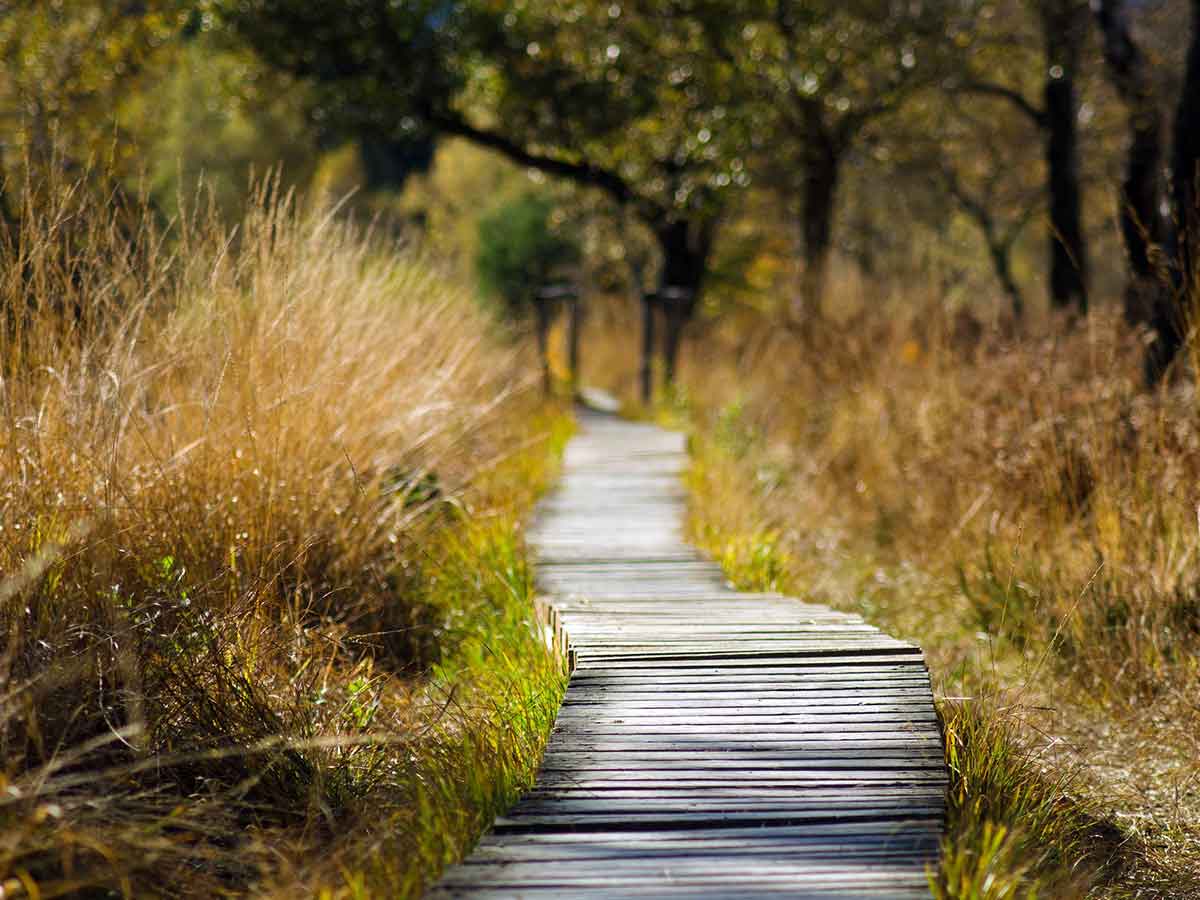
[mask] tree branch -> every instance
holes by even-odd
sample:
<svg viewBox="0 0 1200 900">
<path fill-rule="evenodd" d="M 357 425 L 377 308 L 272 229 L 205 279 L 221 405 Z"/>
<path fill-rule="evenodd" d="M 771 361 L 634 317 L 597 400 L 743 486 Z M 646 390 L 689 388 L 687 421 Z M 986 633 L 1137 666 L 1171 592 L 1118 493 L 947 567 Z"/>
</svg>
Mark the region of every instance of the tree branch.
<svg viewBox="0 0 1200 900">
<path fill-rule="evenodd" d="M 986 82 L 971 81 L 960 85 L 960 90 L 964 92 L 1004 99 L 1032 120 L 1039 129 L 1045 128 L 1047 124 L 1047 117 L 1045 111 L 1039 108 L 1018 91 L 1007 86 Z"/>
<path fill-rule="evenodd" d="M 649 219 L 662 218 L 666 212 L 660 206 L 637 194 L 625 179 L 613 171 L 589 163 L 565 160 L 533 151 L 502 134 L 475 126 L 453 112 L 427 110 L 422 118 L 436 130 L 463 138 L 484 147 L 497 151 L 515 163 L 603 190 L 619 204 L 634 206 Z"/>
</svg>

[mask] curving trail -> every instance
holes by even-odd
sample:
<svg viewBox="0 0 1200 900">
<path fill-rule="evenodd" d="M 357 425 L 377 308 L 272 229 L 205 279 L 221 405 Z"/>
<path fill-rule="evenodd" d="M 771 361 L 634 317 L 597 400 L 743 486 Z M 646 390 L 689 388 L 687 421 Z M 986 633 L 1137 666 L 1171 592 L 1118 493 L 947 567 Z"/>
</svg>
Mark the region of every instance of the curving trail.
<svg viewBox="0 0 1200 900">
<path fill-rule="evenodd" d="M 944 814 L 945 768 L 927 671 L 919 648 L 889 637 L 854 616 L 774 594 L 738 593 L 727 586 L 717 565 L 702 558 L 682 537 L 685 496 L 679 477 L 686 464 L 683 435 L 584 411 L 579 435 L 568 447 L 562 486 L 543 502 L 530 540 L 537 553 L 539 587 L 558 610 L 578 660 L 534 789 L 487 835 L 466 861 L 448 871 L 431 897 L 797 897 L 928 898 L 926 867 L 935 862 Z"/>
</svg>

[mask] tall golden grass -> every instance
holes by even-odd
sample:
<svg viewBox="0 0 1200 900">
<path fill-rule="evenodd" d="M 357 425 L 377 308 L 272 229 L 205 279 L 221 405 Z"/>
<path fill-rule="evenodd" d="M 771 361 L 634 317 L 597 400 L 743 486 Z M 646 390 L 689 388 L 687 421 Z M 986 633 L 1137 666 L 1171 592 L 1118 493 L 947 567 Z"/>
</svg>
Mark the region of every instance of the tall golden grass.
<svg viewBox="0 0 1200 900">
<path fill-rule="evenodd" d="M 456 746 L 474 711 L 451 703 L 453 678 L 438 668 L 498 615 L 513 629 L 528 591 L 511 538 L 468 539 L 490 515 L 507 522 L 536 487 L 537 471 L 515 471 L 512 460 L 546 437 L 548 419 L 536 417 L 521 347 L 503 342 L 466 291 L 420 260 L 343 224 L 331 210 L 308 210 L 267 183 L 238 229 L 227 231 L 203 213 L 166 225 L 136 203 L 57 185 L 33 189 L 0 257 L 0 613 L 7 638 L 0 657 L 0 881 L 5 895 L 55 896 L 95 885 L 128 894 L 237 891 L 300 872 L 312 891 L 326 874 L 363 889 L 330 848 L 348 844 L 347 831 L 379 845 L 382 810 L 419 802 L 411 787 L 448 759 L 444 735 Z M 463 576 L 462 546 L 505 546 L 509 575 Z M 386 865 L 394 884 L 419 885 L 407 860 Z M 527 678 L 552 684 L 548 666 L 534 659 Z M 493 789 L 477 774 L 473 803 Z M 464 827 L 478 827 L 481 813 L 461 811 Z M 410 808 L 406 828 L 431 818 Z M 518 638 L 510 654 L 537 646 Z"/>
<path fill-rule="evenodd" d="M 971 624 L 970 640 L 981 631 L 1014 645 L 1050 651 L 1062 673 L 1113 698 L 1138 698 L 1157 691 L 1174 675 L 1188 675 L 1200 623 L 1195 556 L 1199 541 L 1195 485 L 1200 474 L 1200 430 L 1195 419 L 1195 392 L 1189 381 L 1156 393 L 1145 392 L 1140 377 L 1141 341 L 1113 313 L 1099 312 L 1075 328 L 1048 319 L 1020 336 L 962 326 L 919 306 L 914 313 L 888 309 L 804 343 L 781 329 L 763 329 L 736 348 L 706 348 L 707 364 L 693 367 L 689 389 L 714 411 L 715 434 L 735 456 L 753 456 L 760 468 L 749 498 L 769 496 L 775 524 L 798 560 L 836 560 L 852 547 L 865 546 L 883 562 L 908 561 L 953 577 L 955 589 L 945 610 L 913 610 L 925 624 L 943 614 L 954 617 L 954 627 Z M 736 378 L 717 361 L 743 359 Z M 807 576 L 819 586 L 820 570 Z M 784 511 L 804 509 L 804 519 Z"/>
</svg>

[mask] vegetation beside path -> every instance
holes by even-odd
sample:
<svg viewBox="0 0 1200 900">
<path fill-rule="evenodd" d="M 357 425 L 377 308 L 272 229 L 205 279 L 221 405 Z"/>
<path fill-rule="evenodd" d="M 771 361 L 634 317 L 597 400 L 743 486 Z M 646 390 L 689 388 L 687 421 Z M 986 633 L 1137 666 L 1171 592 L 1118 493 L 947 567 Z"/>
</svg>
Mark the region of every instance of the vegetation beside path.
<svg viewBox="0 0 1200 900">
<path fill-rule="evenodd" d="M 29 193 L 18 240 L 0 250 L 0 405 L 0 614 L 7 639 L 0 651 L 2 772 L 0 782 L 0 883 L 5 897 L 231 895 L 410 896 L 462 851 L 533 773 L 560 698 L 563 676 L 531 624 L 531 585 L 518 524 L 552 471 L 569 426 L 564 414 L 534 399 L 527 349 L 505 340 L 469 295 L 427 265 L 321 213 L 306 213 L 266 189 L 236 232 L 194 216 L 163 233 L 152 216 L 66 188 Z"/>
<path fill-rule="evenodd" d="M 963 334 L 943 313 L 912 303 L 806 339 L 777 329 L 719 328 L 697 346 L 676 406 L 695 423 L 691 531 L 742 587 L 781 590 L 847 610 L 924 647 L 939 691 L 953 778 L 950 830 L 937 892 L 946 897 L 1200 897 L 1197 647 L 1200 636 L 1195 563 L 1199 543 L 1193 494 L 1181 488 L 1200 477 L 1200 443 L 1191 384 L 1144 394 L 1136 347 L 1115 315 L 1094 315 L 1085 328 L 1051 325 L 1044 339 L 1008 338 L 1001 332 Z"/>
</svg>

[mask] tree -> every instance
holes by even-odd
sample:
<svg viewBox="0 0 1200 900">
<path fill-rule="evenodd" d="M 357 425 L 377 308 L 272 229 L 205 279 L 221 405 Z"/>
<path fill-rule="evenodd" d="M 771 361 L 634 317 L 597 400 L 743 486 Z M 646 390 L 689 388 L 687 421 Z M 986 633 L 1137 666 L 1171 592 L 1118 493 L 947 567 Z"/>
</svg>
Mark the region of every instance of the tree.
<svg viewBox="0 0 1200 900">
<path fill-rule="evenodd" d="M 1027 302 L 1013 260 L 1031 221 L 1044 211 L 1044 182 L 1038 154 L 1040 131 L 1025 114 L 1015 113 L 1008 102 L 961 91 L 957 80 L 962 74 L 947 65 L 947 82 L 952 89 L 923 91 L 906 105 L 904 112 L 889 122 L 885 143 L 871 142 L 876 151 L 874 180 L 887 183 L 894 193 L 909 198 L 908 220 L 932 230 L 943 240 L 956 232 L 955 225 L 964 218 L 980 238 L 993 276 L 1007 299 L 1012 323 L 1024 318 Z M 1003 68 L 986 63 L 993 72 Z"/>
<path fill-rule="evenodd" d="M 962 210 L 976 225 L 984 241 L 995 276 L 1010 303 L 1010 310 L 1014 321 L 1022 320 L 1025 310 L 1024 295 L 1013 274 L 1011 260 L 1013 248 L 1038 206 L 1028 198 L 1014 203 L 999 202 L 998 192 L 1003 189 L 996 177 L 983 178 L 980 190 L 976 193 L 967 184 L 965 178 L 956 171 L 954 162 L 946 160 L 941 167 L 940 175 L 944 188 Z M 1002 166 L 994 153 L 987 153 L 983 158 L 989 164 L 988 173 L 993 176 L 1001 172 Z"/>
<path fill-rule="evenodd" d="M 1079 111 L 1077 88 L 1089 19 L 1088 4 L 1079 0 L 1028 0 L 1026 7 L 1034 16 L 1041 46 L 1035 63 L 1016 58 L 1030 49 L 1034 38 L 1023 29 L 1022 10 L 1018 7 L 993 10 L 988 20 L 998 23 L 968 47 L 969 56 L 964 65 L 964 76 L 952 78 L 947 87 L 971 94 L 1002 99 L 1027 118 L 1043 134 L 1048 218 L 1048 251 L 1050 298 L 1053 308 L 1088 311 L 1088 257 L 1083 221 L 1078 125 Z M 1027 72 L 1041 70 L 1041 103 L 1027 97 Z M 1013 75 L 1013 81 L 993 77 L 989 65 L 999 59 L 1006 63 L 1005 71 Z"/>
<path fill-rule="evenodd" d="M 1183 84 L 1175 116 L 1172 161 L 1172 195 L 1177 231 L 1172 269 L 1174 285 L 1173 303 L 1159 303 L 1150 323 L 1156 338 L 1146 351 L 1145 370 L 1148 383 L 1154 384 L 1160 381 L 1184 345 L 1200 299 L 1200 155 L 1200 0 L 1191 0 L 1191 41 L 1188 51 Z"/>
<path fill-rule="evenodd" d="M 1095 11 L 1102 36 L 1105 61 L 1110 80 L 1127 109 L 1129 144 L 1125 173 L 1120 194 L 1120 223 L 1130 271 L 1124 301 L 1125 316 L 1131 323 L 1151 321 L 1162 304 L 1169 303 L 1170 286 L 1163 265 L 1155 259 L 1168 236 L 1169 224 L 1162 216 L 1163 197 L 1162 176 L 1164 161 L 1163 113 L 1152 75 L 1151 63 L 1136 41 L 1126 0 L 1100 0 Z"/>
<path fill-rule="evenodd" d="M 179 202 L 190 203 L 202 181 L 205 201 L 230 222 L 239 220 L 244 211 L 248 187 L 253 177 L 276 170 L 285 187 L 310 181 L 317 164 L 323 137 L 307 114 L 303 86 L 262 64 L 254 54 L 201 21 L 194 24 L 174 47 L 152 90 L 136 91 L 125 100 L 122 119 L 139 151 L 137 177 L 146 176 L 153 201 L 162 212 L 175 215 Z"/>
<path fill-rule="evenodd" d="M 100 156 L 113 174 L 127 168 L 132 161 L 133 143 L 122 138 L 121 104 L 158 74 L 164 50 L 175 44 L 187 22 L 189 5 L 182 0 L 66 0 L 50 3 L 33 0 L 0 0 L 0 56 L 5 63 L 0 79 L 0 114 L 4 121 L 3 155 L 0 164 L 10 179 L 28 160 L 39 166 L 52 161 L 78 175 L 92 158 Z"/>
<path fill-rule="evenodd" d="M 698 304 L 726 193 L 747 181 L 740 158 L 725 150 L 737 141 L 724 119 L 727 67 L 702 52 L 700 28 L 692 18 L 669 15 L 671 2 L 581 4 L 559 0 L 522 4 L 316 0 L 228 0 L 224 16 L 270 63 L 311 80 L 339 116 L 373 126 L 381 134 L 422 129 L 462 137 L 503 154 L 517 163 L 603 191 L 620 205 L 629 208 L 654 234 L 662 259 L 658 281 L 684 299 L 667 307 L 664 345 L 667 378 L 674 374 L 680 339 Z"/>
<path fill-rule="evenodd" d="M 1176 114 L 1172 165 L 1173 173 L 1173 197 L 1180 233 L 1178 241 L 1178 266 L 1187 300 L 1193 302 L 1198 292 L 1197 277 L 1200 273 L 1200 185 L 1200 79 L 1200 0 L 1192 0 L 1192 37 L 1188 53 L 1184 81 Z"/>
<path fill-rule="evenodd" d="M 1076 88 L 1081 52 L 1085 40 L 1088 10 L 1087 4 L 1078 0 L 1040 0 L 1047 69 L 1043 91 L 1045 120 L 1050 230 L 1050 294 L 1053 305 L 1064 309 L 1074 307 L 1085 314 L 1088 307 L 1088 260 L 1082 225 L 1082 193 L 1080 185 L 1078 137 L 1078 103 Z"/>
<path fill-rule="evenodd" d="M 739 103 L 757 131 L 768 133 L 771 139 L 764 141 L 773 183 L 782 183 L 799 196 L 799 231 L 802 237 L 804 270 L 791 312 L 801 323 L 820 309 L 833 239 L 838 196 L 846 161 L 867 132 L 898 111 L 911 96 L 939 82 L 945 42 L 953 43 L 968 20 L 971 4 L 955 13 L 945 4 L 882 4 L 874 0 L 749 0 L 739 3 L 691 3 L 689 9 L 702 10 L 709 47 L 738 73 Z M 886 127 L 879 127 L 879 140 L 886 140 Z"/>
</svg>

